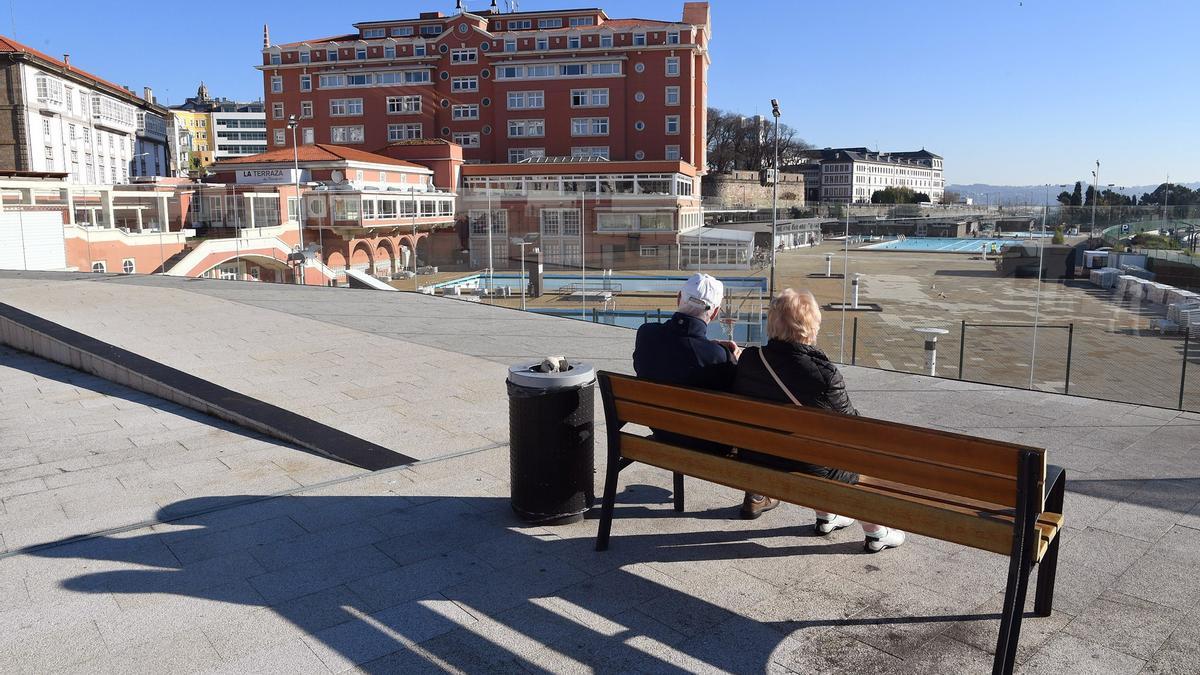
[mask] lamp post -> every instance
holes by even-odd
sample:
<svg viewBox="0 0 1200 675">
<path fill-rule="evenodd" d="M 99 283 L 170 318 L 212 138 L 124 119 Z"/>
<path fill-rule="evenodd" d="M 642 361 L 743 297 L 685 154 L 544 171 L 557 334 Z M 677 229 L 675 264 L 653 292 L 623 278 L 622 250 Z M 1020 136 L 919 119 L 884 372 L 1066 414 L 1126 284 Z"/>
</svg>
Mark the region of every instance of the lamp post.
<svg viewBox="0 0 1200 675">
<path fill-rule="evenodd" d="M 526 311 L 526 292 L 527 286 L 526 279 L 525 250 L 526 246 L 532 245 L 532 242 L 528 241 L 523 237 L 514 237 L 510 239 L 512 244 L 520 247 L 521 265 L 521 310 Z"/>
<path fill-rule="evenodd" d="M 779 168 L 779 121 L 781 113 L 778 100 L 771 99 L 772 113 L 774 120 L 774 156 L 772 182 L 772 214 L 771 237 L 771 255 L 770 260 L 771 268 L 769 293 L 771 298 L 775 298 L 776 261 L 777 239 L 777 203 Z"/>
<path fill-rule="evenodd" d="M 300 254 L 300 268 L 299 283 L 305 286 L 305 281 L 307 262 L 304 255 L 303 224 L 301 214 L 300 172 L 298 166 L 298 150 L 297 139 L 298 117 L 293 114 L 288 117 L 287 127 L 292 131 L 294 158 L 294 176 L 297 202 L 298 206 L 297 211 L 298 246 Z"/>
<path fill-rule="evenodd" d="M 1092 171 L 1093 179 L 1092 210 L 1091 208 L 1091 221 L 1089 237 L 1094 237 L 1096 210 L 1096 205 L 1099 196 L 1098 189 L 1098 174 L 1100 166 L 1100 161 L 1097 159 L 1095 163 L 1096 169 Z"/>
</svg>

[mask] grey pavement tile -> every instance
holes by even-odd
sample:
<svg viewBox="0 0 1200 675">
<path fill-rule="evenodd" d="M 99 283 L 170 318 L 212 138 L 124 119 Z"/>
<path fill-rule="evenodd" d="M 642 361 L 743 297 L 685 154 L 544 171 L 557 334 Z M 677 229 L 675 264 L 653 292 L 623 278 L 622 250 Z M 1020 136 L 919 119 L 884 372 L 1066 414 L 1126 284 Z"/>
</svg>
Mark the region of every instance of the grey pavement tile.
<svg viewBox="0 0 1200 675">
<path fill-rule="evenodd" d="M 331 672 L 303 639 L 295 639 L 250 653 L 236 659 L 224 661 L 205 672 L 233 675 L 241 675 L 245 673 L 254 673 L 258 675 L 299 675 L 322 674 Z"/>
<path fill-rule="evenodd" d="M 91 620 L 77 617 L 72 623 L 33 625 L 15 630 L 6 631 L 4 642 L 0 646 L 0 669 L 9 672 L 45 672 L 63 669 L 100 655 L 106 654 L 107 650 L 99 631 Z"/>
<path fill-rule="evenodd" d="M 373 547 L 367 546 L 299 563 L 292 566 L 251 577 L 250 581 L 269 603 L 274 604 L 313 593 L 320 590 L 389 570 L 395 570 L 398 566 L 393 560 Z"/>
<path fill-rule="evenodd" d="M 290 539 L 306 532 L 286 515 L 250 524 L 214 532 L 204 532 L 188 537 L 175 540 L 167 544 L 175 555 L 185 565 L 194 562 L 224 555 L 237 551 L 249 550 L 253 554 L 255 550 L 265 547 L 270 548 L 274 542 Z"/>
<path fill-rule="evenodd" d="M 813 635 L 802 632 L 788 638 L 773 655 L 774 662 L 794 673 L 838 673 L 875 672 L 895 670 L 905 663 L 900 659 L 852 636 L 836 631 L 828 631 Z"/>
<path fill-rule="evenodd" d="M 1063 632 L 1095 643 L 1105 645 L 1115 650 L 1144 660 L 1150 659 L 1167 639 L 1183 617 L 1184 612 L 1145 601 L 1132 595 L 1138 589 L 1126 589 L 1130 594 L 1108 591 L 1090 605 L 1065 627 Z"/>
<path fill-rule="evenodd" d="M 1180 675 L 1200 672 L 1200 613 L 1193 612 L 1178 621 L 1176 627 L 1168 638 L 1153 655 L 1142 672 L 1146 673 Z"/>
<path fill-rule="evenodd" d="M 492 615 L 527 602 L 532 598 L 552 595 L 563 588 L 579 582 L 589 575 L 551 555 L 533 558 L 513 566 L 495 571 L 494 576 L 478 577 L 462 583 L 444 588 L 441 592 L 443 596 L 470 608 Z M 506 583 L 498 584 L 493 579 L 504 579 Z"/>
<path fill-rule="evenodd" d="M 119 595 L 115 597 L 124 611 L 95 620 L 108 648 L 114 651 L 149 642 L 167 642 L 177 633 L 186 628 L 198 632 L 206 626 L 238 623 L 241 618 L 252 613 L 262 600 L 244 579 L 208 589 L 194 595 L 164 593 Z M 163 617 L 173 617 L 169 622 Z"/>
<path fill-rule="evenodd" d="M 467 628 L 460 628 L 425 641 L 415 648 L 404 648 L 358 666 L 350 672 L 361 673 L 476 673 L 496 675 L 507 674 L 524 674 L 529 672 L 521 659 L 503 652 L 496 644 Z"/>
<path fill-rule="evenodd" d="M 955 622 L 946 629 L 942 636 L 970 646 L 988 654 L 989 662 L 994 655 L 998 637 L 1005 592 L 1001 590 L 979 606 L 973 608 L 963 620 Z M 1018 664 L 1026 662 L 1051 637 L 1060 633 L 1064 627 L 1075 617 L 1056 605 L 1050 617 L 1038 617 L 1033 615 L 1033 591 L 1035 579 L 1031 579 L 1030 591 L 1027 596 L 1016 658 Z"/>
<path fill-rule="evenodd" d="M 926 643 L 944 632 L 957 621 L 961 621 L 963 607 L 960 601 L 912 586 L 899 586 L 888 593 L 882 594 L 872 603 L 835 628 L 836 632 L 842 632 L 901 659 L 907 658 L 925 648 Z"/>
<path fill-rule="evenodd" d="M 1151 543 L 1140 539 L 1114 533 L 1107 530 L 1088 527 L 1063 540 L 1060 544 L 1059 564 L 1071 569 L 1081 566 L 1095 567 L 1109 574 L 1120 575 L 1140 559 L 1151 547 Z"/>
<path fill-rule="evenodd" d="M 1103 646 L 1070 635 L 1060 634 L 1051 638 L 1026 662 L 1018 669 L 1018 673 L 1043 673 L 1066 672 L 1084 674 L 1102 674 L 1139 673 L 1145 664 L 1143 660 L 1115 651 Z"/>
<path fill-rule="evenodd" d="M 434 637 L 476 623 L 476 618 L 455 604 L 440 596 L 433 596 L 371 614 L 359 612 L 354 620 L 309 635 L 303 639 L 330 670 L 339 672 L 353 666 L 375 660 L 404 648 L 410 648 Z"/>
<path fill-rule="evenodd" d="M 219 657 L 202 633 L 195 631 L 181 631 L 167 639 L 144 643 L 105 655 L 99 659 L 77 664 L 63 672 L 86 674 L 99 673 L 127 674 L 132 673 L 191 673 L 202 672 L 219 664 Z"/>
<path fill-rule="evenodd" d="M 949 675 L 957 675 L 963 673 L 985 673 L 991 670 L 993 663 L 993 655 L 985 650 L 957 641 L 942 634 L 933 638 L 924 650 L 910 656 L 900 665 L 891 663 L 883 672 L 944 674 Z"/>
<path fill-rule="evenodd" d="M 276 539 L 267 544 L 253 547 L 250 552 L 266 570 L 278 570 L 299 563 L 370 545 L 383 540 L 386 536 L 370 524 L 369 520 L 350 522 L 314 532 L 309 532 L 285 539 Z"/>
<path fill-rule="evenodd" d="M 425 597 L 441 591 L 446 588 L 475 580 L 482 580 L 486 583 L 494 583 L 493 568 L 477 557 L 467 552 L 459 551 L 443 554 L 348 582 L 347 586 L 361 599 L 361 604 L 372 611 L 384 609 L 421 597 Z"/>
</svg>

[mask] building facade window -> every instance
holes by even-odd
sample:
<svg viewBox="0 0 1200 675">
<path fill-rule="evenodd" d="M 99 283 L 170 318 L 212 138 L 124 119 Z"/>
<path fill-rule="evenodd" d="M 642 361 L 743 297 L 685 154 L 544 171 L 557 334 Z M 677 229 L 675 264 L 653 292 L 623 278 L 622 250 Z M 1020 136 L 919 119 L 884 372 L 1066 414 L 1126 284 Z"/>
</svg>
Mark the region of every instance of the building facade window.
<svg viewBox="0 0 1200 675">
<path fill-rule="evenodd" d="M 508 93 L 507 106 L 509 110 L 544 109 L 544 91 L 540 90 L 535 91 L 516 91 Z"/>
<path fill-rule="evenodd" d="M 391 96 L 387 97 L 387 110 L 388 114 L 413 114 L 420 113 L 422 108 L 421 103 L 421 97 L 418 95 L 410 95 L 408 96 Z"/>
<path fill-rule="evenodd" d="M 465 148 L 478 148 L 480 145 L 480 134 L 477 132 L 457 132 L 453 134 L 452 141 Z"/>
<path fill-rule="evenodd" d="M 270 56 L 270 65 L 281 65 L 281 53 L 272 53 Z"/>
<path fill-rule="evenodd" d="M 665 88 L 665 95 L 664 100 L 666 105 L 671 106 L 677 106 L 680 102 L 680 87 L 676 86 L 669 86 Z"/>
<path fill-rule="evenodd" d="M 509 120 L 508 125 L 508 136 L 511 138 L 521 138 L 544 137 L 545 133 L 545 124 L 543 119 L 526 119 L 522 120 Z"/>
<path fill-rule="evenodd" d="M 508 30 L 515 30 L 528 29 L 532 28 L 532 21 L 529 19 L 522 19 L 518 20 L 508 20 Z"/>
<path fill-rule="evenodd" d="M 667 44 L 680 44 L 680 35 L 679 31 L 669 31 L 667 34 Z"/>
<path fill-rule="evenodd" d="M 326 53 L 326 61 L 338 61 L 338 53 L 337 49 L 329 49 Z"/>
<path fill-rule="evenodd" d="M 285 145 L 285 129 L 274 129 L 273 132 L 273 137 L 274 145 L 279 146 Z"/>
<path fill-rule="evenodd" d="M 669 135 L 676 135 L 680 133 L 680 116 L 676 115 L 668 115 L 665 119 L 665 133 Z"/>
<path fill-rule="evenodd" d="M 314 129 L 310 127 L 302 129 L 302 136 L 303 138 L 302 143 L 312 145 L 315 141 L 315 136 Z"/>
<path fill-rule="evenodd" d="M 344 99 L 330 99 L 330 116 L 360 116 L 363 112 L 363 99 L 359 98 L 348 98 Z"/>
<path fill-rule="evenodd" d="M 664 157 L 668 160 L 680 160 L 680 145 L 665 145 Z"/>
<path fill-rule="evenodd" d="M 571 27 L 591 26 L 595 24 L 595 21 L 593 17 L 588 16 L 586 17 L 571 17 L 569 23 Z"/>
<path fill-rule="evenodd" d="M 371 39 L 384 38 L 386 34 L 386 29 L 382 28 L 370 28 L 368 29 L 364 29 L 362 34 L 364 39 Z"/>
<path fill-rule="evenodd" d="M 281 102 L 277 102 L 272 104 L 272 115 L 273 119 L 279 120 L 284 118 L 284 104 Z"/>
<path fill-rule="evenodd" d="M 425 43 L 415 43 L 413 46 L 413 50 L 414 56 L 422 56 L 422 57 L 427 55 L 427 48 Z"/>
<path fill-rule="evenodd" d="M 307 74 L 302 74 L 299 81 L 300 85 L 300 92 L 307 92 L 311 91 L 312 87 L 312 76 Z"/>
<path fill-rule="evenodd" d="M 612 48 L 614 44 L 613 35 L 610 33 L 602 33 L 600 36 L 600 48 Z"/>
<path fill-rule="evenodd" d="M 270 80 L 271 92 L 274 93 L 283 93 L 283 78 L 280 76 L 272 76 Z"/>
<path fill-rule="evenodd" d="M 415 140 L 423 138 L 423 131 L 421 123 L 407 123 L 403 124 L 388 124 L 388 138 L 389 142 L 393 142 L 407 140 Z"/>
<path fill-rule="evenodd" d="M 508 152 L 508 162 L 515 163 L 531 158 L 538 158 L 545 157 L 545 152 L 544 148 L 511 148 Z"/>
<path fill-rule="evenodd" d="M 365 60 L 367 57 L 367 48 L 356 48 L 355 53 L 355 60 Z"/>
<path fill-rule="evenodd" d="M 517 39 L 505 39 L 503 45 L 503 51 L 511 53 L 517 51 Z"/>
<path fill-rule="evenodd" d="M 572 118 L 571 132 L 572 136 L 601 136 L 608 135 L 609 131 L 609 118 L 605 117 L 596 117 L 594 118 Z"/>
<path fill-rule="evenodd" d="M 459 77 L 454 77 L 451 82 L 452 87 L 452 91 L 461 92 L 471 92 L 478 91 L 479 87 L 479 81 L 477 76 L 461 76 Z"/>
<path fill-rule="evenodd" d="M 574 159 L 582 159 L 597 158 L 608 159 L 610 155 L 609 146 L 576 146 L 571 148 L 571 157 Z"/>
<path fill-rule="evenodd" d="M 132 274 L 136 272 L 136 267 L 135 260 L 131 258 L 127 258 L 122 260 L 122 272 L 125 274 Z"/>
<path fill-rule="evenodd" d="M 581 49 L 581 36 L 568 36 L 568 49 Z"/>
<path fill-rule="evenodd" d="M 452 107 L 452 119 L 457 120 L 475 120 L 479 119 L 479 104 L 459 104 Z"/>
<path fill-rule="evenodd" d="M 302 101 L 300 107 L 301 112 L 300 113 L 301 118 L 313 118 L 313 101 Z"/>
<path fill-rule="evenodd" d="M 472 48 L 461 48 L 450 50 L 451 64 L 470 64 L 477 63 L 478 59 L 478 54 L 476 49 Z"/>
<path fill-rule="evenodd" d="M 680 76 L 680 61 L 679 57 L 669 57 L 665 59 L 665 74 L 670 77 Z"/>
<path fill-rule="evenodd" d="M 540 51 L 549 50 L 549 37 L 538 37 L 535 41 L 535 49 Z"/>
<path fill-rule="evenodd" d="M 395 46 L 390 45 L 384 47 L 384 57 L 387 59 L 394 59 L 396 56 L 396 51 Z"/>
<path fill-rule="evenodd" d="M 103 261 L 93 261 L 91 267 L 91 271 L 94 273 L 106 273 L 106 263 Z"/>
<path fill-rule="evenodd" d="M 330 127 L 330 143 L 364 143 L 364 128 L 361 124 L 353 126 L 336 126 Z"/>
<path fill-rule="evenodd" d="M 647 43 L 646 33 L 635 33 L 633 36 L 633 40 L 632 44 L 635 46 L 645 46 Z"/>
<path fill-rule="evenodd" d="M 299 62 L 303 64 L 307 64 L 311 62 L 311 52 L 306 50 L 299 53 Z"/>
<path fill-rule="evenodd" d="M 598 89 L 576 89 L 571 91 L 571 107 L 604 107 L 609 105 L 609 89 L 605 88 Z"/>
<path fill-rule="evenodd" d="M 414 31 L 412 26 L 401 26 L 399 27 L 391 27 L 390 32 L 391 36 L 398 37 L 405 37 L 414 35 Z"/>
<path fill-rule="evenodd" d="M 544 19 L 539 19 L 538 24 L 539 29 L 547 29 L 560 28 L 563 26 L 563 22 L 561 18 L 546 18 Z"/>
</svg>

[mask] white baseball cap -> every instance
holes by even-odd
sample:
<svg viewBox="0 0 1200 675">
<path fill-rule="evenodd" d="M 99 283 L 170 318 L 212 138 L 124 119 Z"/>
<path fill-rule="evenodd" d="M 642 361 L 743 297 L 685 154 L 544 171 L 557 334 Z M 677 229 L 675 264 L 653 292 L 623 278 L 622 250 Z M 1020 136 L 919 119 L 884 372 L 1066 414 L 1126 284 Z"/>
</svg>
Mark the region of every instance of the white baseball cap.
<svg viewBox="0 0 1200 675">
<path fill-rule="evenodd" d="M 681 290 L 680 308 L 690 314 L 709 313 L 721 305 L 723 297 L 723 285 L 721 281 L 707 274 L 695 273 L 688 278 Z"/>
</svg>

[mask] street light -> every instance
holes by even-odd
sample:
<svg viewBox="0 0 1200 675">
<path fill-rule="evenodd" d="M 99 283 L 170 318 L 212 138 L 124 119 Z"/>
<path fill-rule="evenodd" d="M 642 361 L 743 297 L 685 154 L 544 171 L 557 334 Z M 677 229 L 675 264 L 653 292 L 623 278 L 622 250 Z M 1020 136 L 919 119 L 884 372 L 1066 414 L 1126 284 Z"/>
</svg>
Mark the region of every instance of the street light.
<svg viewBox="0 0 1200 675">
<path fill-rule="evenodd" d="M 777 237 L 777 202 L 779 171 L 779 121 L 781 113 L 778 99 L 771 99 L 772 113 L 774 120 L 774 155 L 772 185 L 772 214 L 771 237 L 771 256 L 770 295 L 773 299 L 775 295 L 776 261 Z"/>
<path fill-rule="evenodd" d="M 1097 159 L 1095 163 L 1096 169 L 1092 171 L 1093 179 L 1092 210 L 1091 208 L 1091 223 L 1089 236 L 1094 237 L 1096 211 L 1096 204 L 1098 200 L 1098 174 L 1100 166 L 1100 161 Z"/>
<path fill-rule="evenodd" d="M 521 310 L 526 311 L 526 292 L 527 286 L 526 277 L 525 254 L 525 247 L 533 244 L 533 242 L 528 240 L 524 237 L 512 237 L 510 240 L 511 244 L 516 245 L 520 247 L 521 264 Z M 530 236 L 527 233 L 526 237 Z"/>
<path fill-rule="evenodd" d="M 297 136 L 298 120 L 297 115 L 293 114 L 288 116 L 287 127 L 292 131 L 294 156 L 294 176 L 296 192 L 297 211 L 298 246 L 300 254 L 300 284 L 305 285 L 306 268 L 307 264 L 304 254 L 303 227 L 303 220 L 301 212 L 300 172 L 298 166 L 298 153 Z"/>
</svg>

